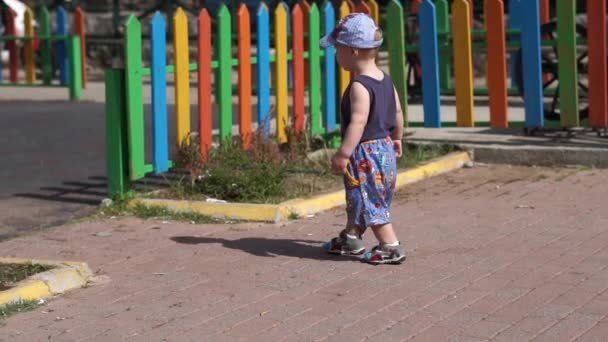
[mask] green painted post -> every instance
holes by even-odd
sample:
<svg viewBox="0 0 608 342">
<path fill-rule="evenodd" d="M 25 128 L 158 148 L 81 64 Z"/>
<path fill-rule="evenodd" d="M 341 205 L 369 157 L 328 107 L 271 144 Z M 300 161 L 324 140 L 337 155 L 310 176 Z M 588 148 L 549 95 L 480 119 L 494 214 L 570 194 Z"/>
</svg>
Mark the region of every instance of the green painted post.
<svg viewBox="0 0 608 342">
<path fill-rule="evenodd" d="M 446 89 L 451 88 L 451 68 L 450 61 L 451 57 L 450 53 L 450 49 L 443 49 L 439 48 L 439 67 L 440 89 Z M 438 33 L 450 33 L 449 5 L 447 0 L 436 0 L 435 2 L 437 19 L 437 29 Z M 443 36 L 440 36 L 439 41 L 440 46 L 448 46 L 450 41 L 447 35 Z"/>
<path fill-rule="evenodd" d="M 220 117 L 220 136 L 222 141 L 229 139 L 232 135 L 232 60 L 231 51 L 232 47 L 231 36 L 231 19 L 230 12 L 226 6 L 223 4 L 218 14 L 219 40 L 218 54 L 219 72 L 219 95 Z"/>
<path fill-rule="evenodd" d="M 390 73 L 395 85 L 396 90 L 400 98 L 401 105 L 404 115 L 404 123 L 406 127 L 408 121 L 407 116 L 407 97 L 406 61 L 405 46 L 405 39 L 404 24 L 403 9 L 400 3 L 396 0 L 391 0 L 387 9 L 387 33 L 386 38 L 388 46 L 389 58 L 389 63 Z"/>
<path fill-rule="evenodd" d="M 69 39 L 69 59 L 68 57 L 70 68 L 70 82 L 69 86 L 70 94 L 70 100 L 74 101 L 82 99 L 82 61 L 80 40 L 80 36 L 71 36 Z"/>
<path fill-rule="evenodd" d="M 320 135 L 325 133 L 323 126 L 321 112 L 321 61 L 319 39 L 320 41 L 320 14 L 317 5 L 313 3 L 310 10 L 309 17 L 309 74 L 310 117 L 311 123 L 311 129 L 312 135 Z"/>
<path fill-rule="evenodd" d="M 126 65 L 126 95 L 128 119 L 128 130 L 130 173 L 130 180 L 136 180 L 145 177 L 145 154 L 143 97 L 142 62 L 142 45 L 141 24 L 135 15 L 131 15 L 126 22 L 126 45 L 125 49 Z"/>
<path fill-rule="evenodd" d="M 559 93 L 561 120 L 562 127 L 575 127 L 580 125 L 579 116 L 578 91 L 578 80 L 576 34 L 575 26 L 576 24 L 576 0 L 557 0 L 557 13 L 558 49 L 559 61 L 558 65 L 559 79 Z"/>
<path fill-rule="evenodd" d="M 125 94 L 125 70 L 115 69 L 106 70 L 105 77 L 106 117 L 106 165 L 108 194 L 110 198 L 116 198 L 122 196 L 130 190 L 131 184 L 129 180 L 127 130 Z"/>
<path fill-rule="evenodd" d="M 52 42 L 50 38 L 52 34 L 50 15 L 47 8 L 43 7 L 39 12 L 40 32 L 41 38 L 42 36 L 40 50 L 41 48 L 41 58 L 42 80 L 44 85 L 47 85 L 51 84 L 52 78 Z"/>
</svg>

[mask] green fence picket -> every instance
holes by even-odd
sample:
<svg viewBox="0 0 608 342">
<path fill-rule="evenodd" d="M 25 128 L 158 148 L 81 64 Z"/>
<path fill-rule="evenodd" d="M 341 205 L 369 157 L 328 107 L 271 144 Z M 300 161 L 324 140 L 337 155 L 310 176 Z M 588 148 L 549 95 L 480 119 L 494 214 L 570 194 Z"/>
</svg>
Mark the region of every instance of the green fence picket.
<svg viewBox="0 0 608 342">
<path fill-rule="evenodd" d="M 404 115 L 404 120 L 406 127 L 408 122 L 407 115 L 407 100 L 408 96 L 407 91 L 406 66 L 405 41 L 404 22 L 404 15 L 402 5 L 396 0 L 391 0 L 387 8 L 387 32 L 385 39 L 387 42 L 389 54 L 389 63 L 390 73 L 395 85 L 401 104 Z"/>
<path fill-rule="evenodd" d="M 321 111 L 321 61 L 319 39 L 320 41 L 320 14 L 317 5 L 313 3 L 310 10 L 309 17 L 309 73 L 310 71 L 309 80 L 310 108 L 311 130 L 313 135 L 318 135 L 324 133 L 322 122 Z"/>
<path fill-rule="evenodd" d="M 126 49 L 125 53 L 126 61 L 126 91 L 128 104 L 127 106 L 129 134 L 130 174 L 131 181 L 145 177 L 145 154 L 143 97 L 142 62 L 142 45 L 141 24 L 135 15 L 131 15 L 128 19 L 126 25 Z"/>
<path fill-rule="evenodd" d="M 232 44 L 231 40 L 232 36 L 230 10 L 223 4 L 218 14 L 218 52 L 219 74 L 219 90 L 220 124 L 220 136 L 222 140 L 229 139 L 232 135 L 232 58 L 231 54 Z"/>
<path fill-rule="evenodd" d="M 68 58 L 70 69 L 69 75 L 70 75 L 69 91 L 71 100 L 77 100 L 81 99 L 82 95 L 83 81 L 82 70 L 82 66 L 81 45 L 79 36 L 73 36 L 69 38 L 69 43 L 68 47 L 69 51 L 69 58 Z"/>
<path fill-rule="evenodd" d="M 41 52 L 42 76 L 42 80 L 44 85 L 50 85 L 52 80 L 52 43 L 51 39 L 45 38 L 41 40 L 40 48 Z M 39 17 L 40 31 L 40 36 L 45 37 L 50 37 L 52 33 L 50 15 L 46 7 L 42 7 L 40 11 Z"/>
<path fill-rule="evenodd" d="M 577 50 L 576 41 L 576 0 L 557 0 L 557 27 L 558 35 L 557 46 L 559 58 L 558 58 L 560 114 L 562 127 L 574 127 L 579 126 L 578 82 Z"/>
<path fill-rule="evenodd" d="M 127 123 L 125 115 L 126 111 L 125 84 L 125 74 L 124 70 L 114 69 L 106 70 L 105 77 L 106 129 L 106 168 L 109 197 L 114 198 L 121 196 L 130 190 L 130 186 L 128 166 L 129 162 L 127 135 Z"/>
<path fill-rule="evenodd" d="M 440 89 L 447 89 L 451 87 L 451 67 L 450 63 L 451 57 L 450 52 L 447 50 L 440 49 L 439 62 Z M 449 6 L 447 0 L 436 0 L 435 2 L 437 17 L 437 31 L 440 33 L 450 33 L 450 27 Z M 450 41 L 447 35 L 442 35 L 439 39 L 439 46 L 449 46 Z"/>
</svg>

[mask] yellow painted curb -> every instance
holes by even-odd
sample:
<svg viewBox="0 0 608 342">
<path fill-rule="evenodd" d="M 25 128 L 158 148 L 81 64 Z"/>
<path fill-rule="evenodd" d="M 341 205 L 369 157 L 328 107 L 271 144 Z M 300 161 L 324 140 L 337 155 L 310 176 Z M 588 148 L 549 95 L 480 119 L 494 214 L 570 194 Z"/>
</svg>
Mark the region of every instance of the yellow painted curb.
<svg viewBox="0 0 608 342">
<path fill-rule="evenodd" d="M 273 221 L 280 220 L 279 205 L 267 204 L 235 203 L 211 203 L 199 201 L 158 199 L 138 198 L 131 201 L 130 205 L 141 204 L 147 206 L 160 206 L 176 212 L 193 212 L 214 217 L 225 219 L 230 219 L 254 221 Z"/>
<path fill-rule="evenodd" d="M 305 199 L 296 199 L 277 204 L 217 203 L 210 203 L 197 201 L 138 198 L 132 201 L 130 205 L 141 204 L 147 206 L 161 206 L 176 212 L 193 212 L 219 218 L 252 221 L 279 222 L 295 216 L 299 217 L 313 214 L 345 204 L 345 194 L 343 189 L 332 193 L 324 194 Z M 396 187 L 399 188 L 411 183 L 436 175 L 457 169 L 472 161 L 468 152 L 456 152 L 427 162 L 421 165 L 402 172 L 398 174 Z"/>
<path fill-rule="evenodd" d="M 469 152 L 458 152 L 456 153 L 452 153 L 440 158 L 435 159 L 414 168 L 398 174 L 396 187 L 399 188 L 411 183 L 415 182 L 440 174 L 461 168 L 466 164 L 472 161 Z"/>
<path fill-rule="evenodd" d="M 0 257 L 0 263 L 11 264 L 37 264 L 56 267 L 48 271 L 36 274 L 16 284 L 16 286 L 4 291 L 0 291 L 0 306 L 25 300 L 32 300 L 45 298 L 65 292 L 86 285 L 89 279 L 93 274 L 87 264 L 76 262 L 64 262 L 32 259 L 10 258 L 4 258 Z"/>
</svg>

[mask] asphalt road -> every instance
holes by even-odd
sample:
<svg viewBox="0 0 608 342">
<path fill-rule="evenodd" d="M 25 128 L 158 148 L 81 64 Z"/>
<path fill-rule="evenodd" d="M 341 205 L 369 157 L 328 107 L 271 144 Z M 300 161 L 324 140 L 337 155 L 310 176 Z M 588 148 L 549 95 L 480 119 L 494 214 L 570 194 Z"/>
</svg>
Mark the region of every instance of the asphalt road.
<svg viewBox="0 0 608 342">
<path fill-rule="evenodd" d="M 71 103 L 67 101 L 54 101 L 0 100 L 0 115 L 2 122 L 0 126 L 0 205 L 0 240 L 35 229 L 57 224 L 93 212 L 106 193 L 105 184 L 105 124 L 103 103 L 86 101 L 77 103 Z"/>
</svg>

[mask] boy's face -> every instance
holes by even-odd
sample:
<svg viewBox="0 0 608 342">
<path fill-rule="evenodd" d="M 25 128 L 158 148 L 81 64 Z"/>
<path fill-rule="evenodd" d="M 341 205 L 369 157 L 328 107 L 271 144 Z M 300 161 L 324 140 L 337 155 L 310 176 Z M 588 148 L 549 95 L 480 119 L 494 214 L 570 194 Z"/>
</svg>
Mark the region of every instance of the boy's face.
<svg viewBox="0 0 608 342">
<path fill-rule="evenodd" d="M 336 58 L 339 65 L 346 70 L 350 71 L 353 69 L 354 61 L 354 49 L 345 45 L 341 44 L 336 44 Z"/>
</svg>

